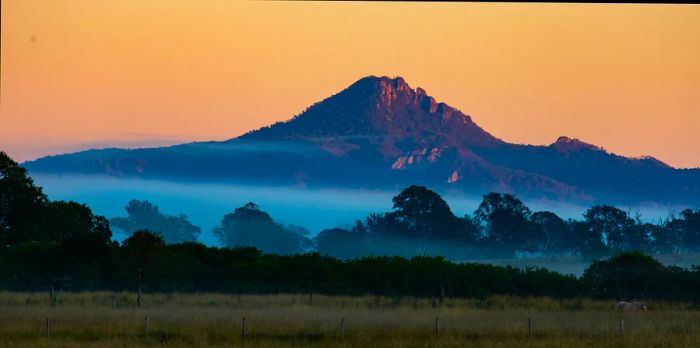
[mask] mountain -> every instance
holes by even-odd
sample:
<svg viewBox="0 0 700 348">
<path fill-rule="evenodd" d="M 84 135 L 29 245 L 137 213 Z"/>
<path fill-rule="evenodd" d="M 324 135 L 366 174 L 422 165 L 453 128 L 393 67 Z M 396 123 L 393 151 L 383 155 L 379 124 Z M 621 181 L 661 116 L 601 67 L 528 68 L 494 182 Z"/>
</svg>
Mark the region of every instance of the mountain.
<svg viewBox="0 0 700 348">
<path fill-rule="evenodd" d="M 438 189 L 480 194 L 489 191 L 514 192 L 522 196 L 571 201 L 594 201 L 601 200 L 700 203 L 700 169 L 675 169 L 654 158 L 628 158 L 610 153 L 601 148 L 576 139 L 561 137 L 549 146 L 520 145 L 506 142 L 490 134 L 475 123 L 471 117 L 430 96 L 421 88 L 412 89 L 401 77 L 393 78 L 369 76 L 359 80 L 344 90 L 314 105 L 288 121 L 276 123 L 226 141 L 190 143 L 167 147 L 138 149 L 100 149 L 41 158 L 24 164 L 31 172 L 99 174 L 127 177 L 325 187 L 380 188 L 398 189 L 409 184 L 422 184 Z"/>
</svg>

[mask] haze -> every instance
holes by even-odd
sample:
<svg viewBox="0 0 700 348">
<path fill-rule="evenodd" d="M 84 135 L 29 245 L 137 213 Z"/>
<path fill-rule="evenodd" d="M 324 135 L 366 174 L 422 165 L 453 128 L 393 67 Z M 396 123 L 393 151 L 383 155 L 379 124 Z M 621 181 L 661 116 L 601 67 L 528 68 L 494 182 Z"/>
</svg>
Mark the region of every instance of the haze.
<svg viewBox="0 0 700 348">
<path fill-rule="evenodd" d="M 186 214 L 192 223 L 202 228 L 201 241 L 209 245 L 219 244 L 211 233 L 213 227 L 220 222 L 222 217 L 248 202 L 253 201 L 280 223 L 297 225 L 308 229 L 312 237 L 324 229 L 337 227 L 350 228 L 357 219 L 364 220 L 370 213 L 391 211 L 393 198 L 399 191 L 332 189 L 313 189 L 294 187 L 264 186 L 200 183 L 181 183 L 152 180 L 131 179 L 97 176 L 32 174 L 33 179 L 52 200 L 72 200 L 87 204 L 97 214 L 112 218 L 126 215 L 124 208 L 130 199 L 147 200 L 159 206 L 164 213 L 172 215 Z M 563 218 L 580 219 L 587 206 L 523 199 L 533 211 L 548 210 L 554 211 Z M 473 213 L 481 201 L 481 197 L 469 196 L 455 192 L 441 192 L 455 214 L 461 216 Z M 671 211 L 680 211 L 684 206 L 619 206 L 633 215 L 640 213 L 645 221 L 657 222 L 659 218 L 666 218 Z M 114 239 L 122 240 L 124 235 L 117 234 Z"/>
<path fill-rule="evenodd" d="M 213 1 L 64 0 L 56 1 L 23 0 L 2 2 L 2 70 L 0 148 L 21 161 L 48 154 L 102 146 L 152 146 L 194 140 L 225 139 L 291 116 L 366 75 L 398 75 L 470 115 L 486 130 L 507 141 L 537 144 L 550 143 L 560 135 L 574 136 L 627 156 L 651 155 L 677 167 L 699 167 L 700 94 L 700 5 L 421 3 Z"/>
</svg>

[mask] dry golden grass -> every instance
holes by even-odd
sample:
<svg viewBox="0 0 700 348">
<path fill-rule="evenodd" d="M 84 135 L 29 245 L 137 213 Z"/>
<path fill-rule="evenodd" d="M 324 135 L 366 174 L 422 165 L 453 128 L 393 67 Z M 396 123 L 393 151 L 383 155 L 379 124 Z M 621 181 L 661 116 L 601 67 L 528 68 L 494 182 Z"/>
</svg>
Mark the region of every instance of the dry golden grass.
<svg viewBox="0 0 700 348">
<path fill-rule="evenodd" d="M 565 300 L 497 296 L 482 300 L 449 299 L 441 306 L 434 306 L 431 299 L 394 299 L 371 296 L 354 298 L 314 295 L 310 305 L 308 295 L 267 295 L 263 296 L 211 294 L 164 294 L 146 295 L 144 308 L 135 308 L 134 293 L 89 292 L 57 294 L 56 306 L 51 307 L 47 293 L 0 293 L 0 347 L 135 347 L 158 346 L 186 347 L 245 346 L 265 347 L 314 346 L 347 347 L 433 347 L 437 346 L 514 347 L 694 347 L 700 343 L 700 312 L 685 304 L 665 302 L 648 303 L 650 311 L 635 313 L 618 313 L 612 310 L 613 303 L 583 299 Z M 247 321 L 248 337 L 241 339 L 241 319 L 244 315 Z M 47 339 L 45 333 L 45 320 L 48 316 L 51 321 L 51 337 Z M 346 318 L 345 336 L 340 336 L 340 318 Z M 533 319 L 532 336 L 528 337 L 527 318 Z M 625 323 L 625 334 L 620 338 L 619 323 L 622 318 Z M 436 336 L 435 317 L 440 319 L 440 335 Z M 149 316 L 149 333 L 145 333 L 144 316 Z"/>
</svg>

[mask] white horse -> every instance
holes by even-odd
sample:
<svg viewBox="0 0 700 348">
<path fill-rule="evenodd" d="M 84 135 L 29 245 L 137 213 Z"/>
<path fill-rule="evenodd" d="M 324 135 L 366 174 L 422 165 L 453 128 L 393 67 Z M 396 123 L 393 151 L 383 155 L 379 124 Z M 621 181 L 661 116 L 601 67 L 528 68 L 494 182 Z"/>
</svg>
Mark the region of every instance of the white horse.
<svg viewBox="0 0 700 348">
<path fill-rule="evenodd" d="M 614 308 L 618 311 L 646 311 L 647 309 L 646 305 L 642 303 L 638 302 L 627 302 L 621 301 L 623 302 L 618 302 Z"/>
</svg>

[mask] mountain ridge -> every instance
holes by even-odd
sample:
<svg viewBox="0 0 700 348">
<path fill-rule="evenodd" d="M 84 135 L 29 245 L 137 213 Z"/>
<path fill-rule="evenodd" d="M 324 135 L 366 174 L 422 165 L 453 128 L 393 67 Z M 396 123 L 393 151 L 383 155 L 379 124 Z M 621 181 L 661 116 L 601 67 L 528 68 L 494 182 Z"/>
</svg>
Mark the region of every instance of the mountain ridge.
<svg viewBox="0 0 700 348">
<path fill-rule="evenodd" d="M 652 157 L 630 158 L 610 153 L 601 147 L 563 135 L 550 145 L 524 145 L 509 143 L 494 136 L 475 123 L 470 115 L 437 100 L 420 87 L 413 89 L 402 77 L 368 76 L 360 79 L 343 90 L 320 101 L 288 120 L 250 131 L 238 137 L 219 142 L 198 142 L 153 149 L 92 151 L 47 157 L 25 163 L 29 169 L 37 172 L 98 174 L 175 179 L 262 182 L 314 186 L 393 188 L 408 184 L 422 184 L 438 188 L 481 194 L 488 189 L 556 200 L 585 201 L 607 198 L 653 201 L 696 201 L 700 188 L 700 170 L 678 170 Z"/>
</svg>

